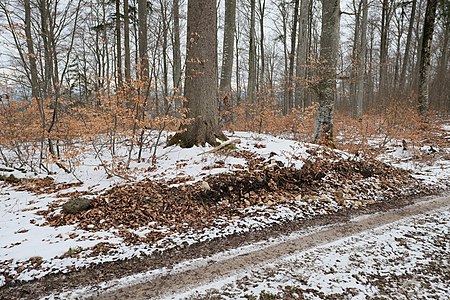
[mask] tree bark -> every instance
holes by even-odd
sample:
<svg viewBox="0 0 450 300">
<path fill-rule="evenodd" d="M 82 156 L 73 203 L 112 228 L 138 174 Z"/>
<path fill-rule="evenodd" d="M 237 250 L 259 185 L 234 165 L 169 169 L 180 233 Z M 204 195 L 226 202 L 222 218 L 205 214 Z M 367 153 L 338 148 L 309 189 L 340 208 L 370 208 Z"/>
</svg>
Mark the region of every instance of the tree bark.
<svg viewBox="0 0 450 300">
<path fill-rule="evenodd" d="M 400 90 L 403 91 L 405 87 L 406 83 L 406 72 L 409 65 L 410 56 L 411 48 L 410 50 L 411 45 L 412 35 L 414 27 L 414 24 L 416 8 L 417 0 L 413 0 L 412 5 L 409 23 L 407 37 L 403 59 L 401 72 L 400 79 Z"/>
<path fill-rule="evenodd" d="M 388 38 L 389 24 L 390 14 L 389 10 L 390 4 L 389 5 L 390 0 L 383 0 L 382 11 L 381 37 L 380 46 L 380 58 L 379 81 L 379 89 L 380 97 L 383 98 L 386 89 L 388 84 L 387 81 L 387 69 L 388 47 Z"/>
<path fill-rule="evenodd" d="M 184 131 L 178 133 L 169 141 L 168 145 L 178 144 L 183 147 L 191 147 L 195 145 L 204 145 L 207 143 L 211 145 L 217 145 L 217 139 L 226 139 L 219 127 L 218 118 L 217 83 L 216 68 L 217 46 L 217 23 L 216 0 L 189 0 L 188 5 L 187 32 L 187 52 L 185 91 L 185 96 L 187 99 L 188 117 L 193 121 L 188 125 L 182 128 Z"/>
<path fill-rule="evenodd" d="M 297 48 L 296 71 L 296 75 L 295 102 L 303 111 L 305 107 L 305 91 L 306 85 L 305 83 L 307 71 L 307 66 L 306 68 L 309 45 L 308 27 L 309 27 L 309 0 L 301 0 L 301 3 L 299 17 L 298 43 Z"/>
<path fill-rule="evenodd" d="M 256 39 L 255 30 L 255 0 L 250 0 L 250 27 L 249 50 L 249 70 L 248 77 L 247 96 L 251 104 L 255 102 L 256 84 L 256 68 L 257 64 L 256 57 L 256 44 L 255 37 Z"/>
<path fill-rule="evenodd" d="M 421 49 L 421 55 L 419 73 L 419 110 L 422 117 L 426 118 L 428 114 L 429 108 L 429 85 L 428 87 L 430 62 L 432 43 L 436 14 L 437 4 L 438 0 L 428 0 L 426 10 L 424 23 L 423 28 L 423 37 Z"/>
<path fill-rule="evenodd" d="M 149 68 L 148 51 L 147 46 L 148 48 L 147 27 L 147 0 L 138 0 L 138 20 L 139 24 L 138 26 L 139 30 L 138 34 L 139 46 L 139 73 L 141 81 L 146 81 L 149 77 Z"/>
<path fill-rule="evenodd" d="M 293 23 L 291 33 L 291 41 L 289 57 L 289 68 L 287 88 L 287 96 L 288 94 L 287 103 L 287 109 L 284 114 L 288 114 L 294 106 L 294 71 L 296 52 L 296 46 L 297 28 L 300 0 L 295 0 L 294 10 L 293 15 Z"/>
<path fill-rule="evenodd" d="M 117 84 L 119 89 L 122 88 L 123 84 L 122 73 L 122 55 L 121 34 L 121 23 L 120 4 L 120 0 L 115 0 L 115 15 L 116 19 L 115 19 L 116 41 L 116 60 L 117 64 L 116 68 L 117 78 Z"/>
<path fill-rule="evenodd" d="M 220 97 L 223 101 L 224 106 L 226 109 L 230 107 L 230 103 L 232 100 L 232 89 L 231 84 L 233 68 L 234 52 L 234 37 L 236 25 L 235 21 L 236 15 L 236 0 L 226 0 L 225 5 L 225 17 L 224 28 L 223 49 L 223 53 L 221 73 L 220 84 Z"/>
<path fill-rule="evenodd" d="M 358 57 L 357 77 L 356 102 L 356 117 L 359 118 L 363 115 L 363 110 L 365 91 L 365 87 L 366 75 L 365 77 L 366 70 L 365 66 L 366 66 L 367 40 L 367 33 L 368 11 L 368 0 L 362 0 L 362 16 L 360 28 L 359 52 Z"/>
<path fill-rule="evenodd" d="M 259 88 L 257 88 L 257 90 L 261 90 L 266 88 L 266 81 L 265 74 L 266 70 L 265 53 L 265 44 L 264 46 L 265 38 L 265 31 L 264 22 L 266 6 L 266 0 L 259 0 L 259 21 L 260 37 L 259 41 L 260 53 L 260 71 Z M 264 93 L 263 97 L 266 97 L 266 93 Z"/>
<path fill-rule="evenodd" d="M 124 61 L 125 67 L 124 71 L 125 75 L 125 80 L 128 85 L 130 83 L 131 75 L 131 64 L 130 43 L 130 39 L 129 18 L 129 1 L 127 0 L 123 0 L 124 12 Z"/>
<path fill-rule="evenodd" d="M 179 4 L 179 0 L 173 0 L 173 44 L 172 48 L 173 52 L 173 85 L 176 90 L 176 94 L 178 94 L 178 90 L 181 89 L 181 67 L 180 32 L 180 19 Z"/>
<path fill-rule="evenodd" d="M 322 65 L 320 79 L 317 88 L 319 103 L 319 107 L 317 115 L 315 127 L 314 142 L 329 145 L 333 145 L 333 116 L 334 104 L 336 96 L 336 67 L 338 55 L 339 43 L 340 9 L 340 0 L 322 0 L 322 26 L 320 44 L 320 61 Z"/>
</svg>

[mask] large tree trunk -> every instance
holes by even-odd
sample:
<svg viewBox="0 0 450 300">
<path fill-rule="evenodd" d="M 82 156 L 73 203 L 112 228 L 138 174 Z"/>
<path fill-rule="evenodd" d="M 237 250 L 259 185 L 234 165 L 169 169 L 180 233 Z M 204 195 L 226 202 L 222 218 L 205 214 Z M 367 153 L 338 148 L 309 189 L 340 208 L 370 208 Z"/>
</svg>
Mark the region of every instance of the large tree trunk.
<svg viewBox="0 0 450 300">
<path fill-rule="evenodd" d="M 220 86 L 220 96 L 226 109 L 230 108 L 230 103 L 232 100 L 232 91 L 231 84 L 233 68 L 234 50 L 234 36 L 236 24 L 235 22 L 236 12 L 236 0 L 226 0 L 225 5 L 225 20 L 224 27 L 223 50 L 222 67 L 221 71 Z"/>
<path fill-rule="evenodd" d="M 339 43 L 340 9 L 340 0 L 322 0 L 322 27 L 320 43 L 320 60 L 322 65 L 320 79 L 317 88 L 319 103 L 319 109 L 317 114 L 314 138 L 314 142 L 329 145 L 333 143 L 333 116 L 334 104 L 336 96 L 336 67 L 338 55 Z"/>
<path fill-rule="evenodd" d="M 421 49 L 420 63 L 419 74 L 419 109 L 420 113 L 423 117 L 427 117 L 429 108 L 429 89 L 428 85 L 430 62 L 431 51 L 433 34 L 436 15 L 437 4 L 438 0 L 428 0 L 427 3 L 426 11 L 423 29 L 423 37 Z"/>
<path fill-rule="evenodd" d="M 195 145 L 204 145 L 207 143 L 213 145 L 217 144 L 217 139 L 225 139 L 225 138 L 219 127 L 218 118 L 217 83 L 216 68 L 217 46 L 217 23 L 216 0 L 189 0 L 188 5 L 187 34 L 187 50 L 185 90 L 185 97 L 187 98 L 188 118 L 192 118 L 192 122 L 184 128 L 184 131 L 178 133 L 169 141 L 168 145 L 177 144 L 183 147 L 191 147 Z"/>
</svg>

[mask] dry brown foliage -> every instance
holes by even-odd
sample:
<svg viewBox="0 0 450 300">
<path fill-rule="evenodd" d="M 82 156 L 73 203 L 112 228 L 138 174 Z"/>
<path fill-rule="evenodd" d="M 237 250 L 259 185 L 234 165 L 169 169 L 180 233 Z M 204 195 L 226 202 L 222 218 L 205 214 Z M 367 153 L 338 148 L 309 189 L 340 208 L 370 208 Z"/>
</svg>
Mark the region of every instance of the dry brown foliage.
<svg viewBox="0 0 450 300">
<path fill-rule="evenodd" d="M 226 125 L 225 129 L 233 131 L 251 131 L 261 133 L 268 133 L 276 135 L 283 134 L 288 134 L 295 139 L 304 140 L 311 140 L 314 126 L 314 115 L 318 105 L 313 105 L 309 107 L 303 112 L 294 108 L 289 115 L 284 115 L 282 114 L 281 110 L 273 107 L 256 104 L 245 103 L 237 106 L 231 112 L 232 118 L 232 122 Z"/>
</svg>

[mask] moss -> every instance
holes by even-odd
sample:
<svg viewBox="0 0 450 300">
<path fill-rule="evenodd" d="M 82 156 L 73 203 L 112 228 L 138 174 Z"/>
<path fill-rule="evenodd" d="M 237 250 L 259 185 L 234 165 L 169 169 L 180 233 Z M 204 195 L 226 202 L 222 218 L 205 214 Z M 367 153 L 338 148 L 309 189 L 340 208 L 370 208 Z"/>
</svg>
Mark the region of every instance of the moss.
<svg viewBox="0 0 450 300">
<path fill-rule="evenodd" d="M 21 182 L 21 179 L 16 177 L 12 174 L 8 175 L 10 176 L 0 175 L 0 180 L 5 182 L 13 184 L 17 184 Z"/>
</svg>

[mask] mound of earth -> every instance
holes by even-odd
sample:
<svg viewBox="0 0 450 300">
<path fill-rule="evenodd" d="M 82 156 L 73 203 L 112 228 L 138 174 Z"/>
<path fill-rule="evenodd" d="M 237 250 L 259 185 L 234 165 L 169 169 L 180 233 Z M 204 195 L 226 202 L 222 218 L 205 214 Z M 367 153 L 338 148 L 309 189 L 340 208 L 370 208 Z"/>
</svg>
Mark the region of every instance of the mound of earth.
<svg viewBox="0 0 450 300">
<path fill-rule="evenodd" d="M 91 201 L 89 210 L 74 214 L 57 213 L 61 204 L 55 204 L 43 213 L 51 226 L 75 224 L 78 228 L 88 230 L 107 230 L 111 228 L 120 228 L 119 233 L 127 243 L 152 243 L 162 238 L 163 234 L 159 231 L 148 232 L 144 238 L 127 230 L 143 227 L 170 227 L 173 231 L 181 232 L 191 229 L 200 229 L 212 226 L 218 218 L 232 219 L 242 217 L 246 208 L 259 205 L 272 206 L 300 201 L 320 209 L 331 204 L 337 208 L 356 208 L 385 200 L 394 200 L 398 198 L 430 192 L 428 188 L 412 177 L 408 171 L 394 168 L 374 159 L 355 157 L 347 158 L 330 151 L 312 151 L 301 169 L 285 166 L 279 161 L 265 161 L 258 157 L 248 157 L 248 169 L 206 177 L 203 181 L 176 186 L 148 179 L 137 183 L 115 187 Z"/>
</svg>

